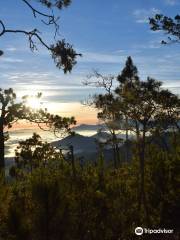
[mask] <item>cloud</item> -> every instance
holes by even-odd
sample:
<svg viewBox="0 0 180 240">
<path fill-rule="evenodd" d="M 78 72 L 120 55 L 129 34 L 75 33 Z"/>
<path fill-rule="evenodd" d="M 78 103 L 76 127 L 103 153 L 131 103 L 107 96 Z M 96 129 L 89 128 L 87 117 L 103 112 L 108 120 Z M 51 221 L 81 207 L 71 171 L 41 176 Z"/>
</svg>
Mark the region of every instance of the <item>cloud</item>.
<svg viewBox="0 0 180 240">
<path fill-rule="evenodd" d="M 13 47 L 8 47 L 7 46 L 6 51 L 8 51 L 12 52 L 17 51 L 17 48 Z"/>
<path fill-rule="evenodd" d="M 108 54 L 92 52 L 86 52 L 82 53 L 83 55 L 83 56 L 79 61 L 79 62 L 92 63 L 118 63 L 123 62 L 126 56 L 124 56 L 121 54 L 118 55 L 120 56 L 113 54 Z"/>
<path fill-rule="evenodd" d="M 179 4 L 180 2 L 179 0 L 165 0 L 165 2 L 168 6 L 169 5 L 173 6 Z"/>
<path fill-rule="evenodd" d="M 119 54 L 120 52 L 120 54 L 126 52 L 125 50 L 121 49 L 117 50 L 113 53 L 115 53 Z"/>
<path fill-rule="evenodd" d="M 12 87 L 16 89 L 17 90 L 22 90 L 22 92 L 26 90 L 31 92 L 41 90 L 48 90 L 50 86 L 55 88 L 56 90 L 59 86 L 63 86 L 70 85 L 77 85 L 81 83 L 83 79 L 83 73 L 79 73 L 71 75 L 64 75 L 63 73 L 59 73 L 58 71 L 51 72 L 51 71 L 47 72 L 39 71 L 36 72 L 32 71 L 25 71 L 23 70 L 18 72 L 13 70 L 9 72 L 0 72 L 0 84 L 4 83 L 3 84 L 3 87 Z"/>
<path fill-rule="evenodd" d="M 162 47 L 161 41 L 162 40 L 158 38 L 157 40 L 152 40 L 148 42 L 145 44 L 135 44 L 134 43 L 133 48 L 138 49 L 157 49 L 161 47 Z"/>
<path fill-rule="evenodd" d="M 10 63 L 20 63 L 25 62 L 21 59 L 15 58 L 6 57 L 2 57 L 1 56 L 0 61 Z"/>
<path fill-rule="evenodd" d="M 156 14 L 160 13 L 160 10 L 155 8 L 152 8 L 148 9 L 136 9 L 133 13 L 133 14 L 135 18 L 137 23 L 148 23 L 148 19 Z"/>
</svg>

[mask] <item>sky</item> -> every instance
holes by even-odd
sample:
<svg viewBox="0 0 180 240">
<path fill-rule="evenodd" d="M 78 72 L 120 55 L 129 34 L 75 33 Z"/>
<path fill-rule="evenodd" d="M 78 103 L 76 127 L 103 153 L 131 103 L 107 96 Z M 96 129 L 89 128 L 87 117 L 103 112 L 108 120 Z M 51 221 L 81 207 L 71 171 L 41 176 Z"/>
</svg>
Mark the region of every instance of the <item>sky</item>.
<svg viewBox="0 0 180 240">
<path fill-rule="evenodd" d="M 148 18 L 157 13 L 161 13 L 173 17 L 179 13 L 180 5 L 180 0 L 138 0 L 134 1 L 126 0 L 74 0 L 68 8 L 56 13 L 60 16 L 60 32 L 59 39 L 65 38 L 68 42 L 72 43 L 77 52 L 83 53 L 83 57 L 79 58 L 77 64 L 71 73 L 64 75 L 64 73 L 56 68 L 51 57 L 45 48 L 38 45 L 38 51 L 33 53 L 29 49 L 27 40 L 23 35 L 13 34 L 7 34 L 0 38 L 0 49 L 4 50 L 4 55 L 0 57 L 0 88 L 6 88 L 11 87 L 16 91 L 18 96 L 22 96 L 27 94 L 31 95 L 39 92 L 43 93 L 42 103 L 47 107 L 50 112 L 57 113 L 64 116 L 75 116 L 79 124 L 82 123 L 96 124 L 98 121 L 96 117 L 97 112 L 93 109 L 83 106 L 82 102 L 86 100 L 88 96 L 100 91 L 96 88 L 86 87 L 82 85 L 82 81 L 85 80 L 87 75 L 95 69 L 104 74 L 112 74 L 117 75 L 122 69 L 128 56 L 132 56 L 134 62 L 138 68 L 140 77 L 144 80 L 149 76 L 161 81 L 174 92 L 179 93 L 180 85 L 179 67 L 180 65 L 180 53 L 178 44 L 165 46 L 160 44 L 161 40 L 167 37 L 161 33 L 152 32 L 148 24 Z M 47 43 L 53 43 L 53 27 L 49 27 L 41 23 L 41 18 L 34 19 L 31 10 L 20 0 L 1 0 L 1 4 L 0 17 L 8 29 L 20 29 L 31 30 L 35 28 L 39 29 L 43 37 Z M 31 4 L 41 11 L 44 9 L 34 0 L 30 0 Z"/>
</svg>

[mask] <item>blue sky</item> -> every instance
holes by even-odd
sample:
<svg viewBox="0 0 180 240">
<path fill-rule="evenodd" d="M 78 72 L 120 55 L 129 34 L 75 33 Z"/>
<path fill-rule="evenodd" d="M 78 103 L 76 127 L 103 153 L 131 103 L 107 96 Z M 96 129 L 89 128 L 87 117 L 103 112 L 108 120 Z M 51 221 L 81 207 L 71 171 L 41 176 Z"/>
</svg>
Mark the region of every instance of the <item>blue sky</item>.
<svg viewBox="0 0 180 240">
<path fill-rule="evenodd" d="M 0 59 L 0 87 L 4 88 L 8 87 L 12 87 L 21 95 L 28 93 L 43 92 L 44 97 L 44 101 L 48 102 L 50 108 L 59 109 L 58 112 L 67 115 L 77 115 L 81 122 L 86 121 L 79 112 L 86 112 L 91 115 L 87 118 L 87 122 L 92 122 L 95 117 L 95 111 L 90 112 L 81 106 L 80 101 L 84 100 L 90 94 L 94 93 L 94 89 L 82 87 L 81 83 L 92 70 L 96 69 L 105 74 L 116 74 L 120 72 L 124 65 L 127 56 L 131 55 L 138 68 L 141 78 L 145 80 L 148 75 L 157 79 L 163 81 L 165 86 L 170 88 L 174 91 L 179 92 L 180 82 L 179 72 L 180 60 L 180 53 L 178 45 L 161 46 L 160 42 L 165 36 L 161 33 L 155 33 L 150 30 L 147 19 L 151 16 L 157 13 L 162 13 L 169 16 L 173 16 L 179 13 L 180 5 L 180 0 L 138 0 L 134 1 L 126 0 L 74 0 L 70 7 L 58 13 L 60 16 L 60 38 L 66 38 L 83 56 L 78 62 L 77 66 L 73 70 L 71 74 L 64 75 L 61 71 L 56 68 L 51 58 L 46 50 L 39 46 L 39 52 L 33 53 L 29 50 L 27 39 L 21 35 L 7 35 L 0 38 L 0 49 L 4 50 L 5 54 Z M 8 28 L 23 29 L 31 30 L 36 27 L 42 32 L 44 37 L 48 43 L 53 42 L 53 29 L 43 25 L 39 19 L 33 19 L 32 12 L 24 4 L 21 0 L 2 0 L 1 7 L 0 17 L 5 23 Z M 40 6 L 36 4 L 36 0 L 30 2 L 42 10 Z"/>
</svg>

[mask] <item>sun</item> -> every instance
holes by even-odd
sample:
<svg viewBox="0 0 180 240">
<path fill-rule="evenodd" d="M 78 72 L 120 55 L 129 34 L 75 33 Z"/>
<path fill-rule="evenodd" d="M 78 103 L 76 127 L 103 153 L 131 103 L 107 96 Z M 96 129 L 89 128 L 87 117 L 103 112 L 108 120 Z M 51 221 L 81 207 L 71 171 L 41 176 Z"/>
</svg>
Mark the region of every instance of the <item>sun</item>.
<svg viewBox="0 0 180 240">
<path fill-rule="evenodd" d="M 42 103 L 40 98 L 33 96 L 29 96 L 28 98 L 27 96 L 26 102 L 26 106 L 31 108 L 34 109 L 38 109 L 42 108 Z"/>
</svg>

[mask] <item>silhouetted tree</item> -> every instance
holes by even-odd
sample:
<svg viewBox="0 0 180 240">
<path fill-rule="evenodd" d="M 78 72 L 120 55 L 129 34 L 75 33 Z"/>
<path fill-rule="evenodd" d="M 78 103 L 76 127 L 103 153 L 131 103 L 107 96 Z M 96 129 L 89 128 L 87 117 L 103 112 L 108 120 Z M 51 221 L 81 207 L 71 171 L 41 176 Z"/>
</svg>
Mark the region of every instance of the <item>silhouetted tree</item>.
<svg viewBox="0 0 180 240">
<path fill-rule="evenodd" d="M 101 88 L 106 92 L 103 94 L 95 94 L 87 104 L 93 106 L 99 110 L 97 111 L 99 111 L 97 116 L 106 126 L 111 135 L 111 139 L 109 139 L 107 143 L 112 145 L 113 149 L 114 161 L 114 166 L 117 167 L 117 166 L 120 162 L 119 149 L 119 143 L 121 140 L 116 136 L 116 132 L 122 127 L 120 123 L 120 120 L 122 116 L 120 112 L 119 111 L 119 104 L 116 99 L 113 93 L 114 93 L 114 87 L 113 83 L 116 78 L 114 75 L 103 75 L 97 71 L 95 70 L 94 69 L 93 73 L 87 76 L 87 80 L 82 83 L 85 85 Z"/>
<path fill-rule="evenodd" d="M 0 33 L 0 37 L 8 34 L 8 33 L 12 34 L 14 33 L 18 34 L 22 34 L 26 36 L 29 42 L 29 46 L 32 51 L 38 50 L 36 40 L 44 47 L 49 51 L 55 63 L 57 68 L 63 69 L 64 73 L 71 72 L 72 68 L 76 64 L 76 60 L 77 56 L 82 56 L 76 52 L 71 44 L 66 43 L 65 39 L 57 40 L 56 41 L 56 37 L 59 36 L 59 17 L 56 17 L 53 10 L 60 10 L 67 7 L 71 4 L 71 0 L 34 0 L 34 2 L 39 2 L 42 6 L 49 9 L 49 14 L 42 10 L 38 10 L 37 8 L 33 6 L 32 2 L 28 0 L 21 0 L 30 10 L 32 13 L 34 18 L 40 17 L 42 23 L 48 26 L 54 26 L 55 30 L 54 31 L 54 36 L 55 44 L 50 44 L 46 43 L 46 40 L 42 38 L 41 32 L 36 28 L 31 29 L 33 30 L 17 29 L 13 29 L 9 28 L 5 22 L 0 18 L 0 24 L 1 28 Z M 4 51 L 0 50 L 0 55 L 2 55 Z"/>
<path fill-rule="evenodd" d="M 179 100 L 177 96 L 167 90 L 163 90 L 161 87 L 162 83 L 148 77 L 146 81 L 141 81 L 138 76 L 138 72 L 136 67 L 133 63 L 131 57 L 128 57 L 126 64 L 120 75 L 117 78 L 119 85 L 118 87 L 105 94 L 101 94 L 94 96 L 94 105 L 99 110 L 98 117 L 109 123 L 113 123 L 112 126 L 118 126 L 118 128 L 110 128 L 114 130 L 122 129 L 122 123 L 125 123 L 126 137 L 128 137 L 128 130 L 135 132 L 136 138 L 136 148 L 138 155 L 139 162 L 138 183 L 138 203 L 140 215 L 145 209 L 146 217 L 146 222 L 148 223 L 150 219 L 146 193 L 145 190 L 145 176 L 146 154 L 146 139 L 149 134 L 158 129 L 162 131 L 169 129 L 175 125 L 177 130 L 179 127 L 179 119 L 180 115 L 179 106 Z"/>
<path fill-rule="evenodd" d="M 176 15 L 174 18 L 168 17 L 164 15 L 160 14 L 156 14 L 154 17 L 149 19 L 150 27 L 151 25 L 151 30 L 156 31 L 163 31 L 167 36 L 168 34 L 168 39 L 166 40 L 162 40 L 163 45 L 164 44 L 171 43 L 180 43 L 180 15 Z"/>
<path fill-rule="evenodd" d="M 166 126 L 164 129 L 168 129 L 174 124 L 179 122 L 180 112 L 178 107 L 179 103 L 178 97 L 173 94 L 161 89 L 162 83 L 150 78 L 147 78 L 147 81 L 139 81 L 132 87 L 127 88 L 120 96 L 127 110 L 126 113 L 128 115 L 128 119 L 134 123 L 134 128 L 136 133 L 137 139 L 137 147 L 139 156 L 140 178 L 139 201 L 138 199 L 139 206 L 139 210 L 141 209 L 141 205 L 143 205 L 145 209 L 146 213 L 146 219 L 148 223 L 149 217 L 149 213 L 146 194 L 145 189 L 145 168 L 146 144 L 146 140 L 147 134 L 156 129 L 161 125 L 162 127 L 162 115 L 167 118 L 166 122 Z"/>
<path fill-rule="evenodd" d="M 100 164 L 96 167 L 93 163 L 80 167 L 76 161 L 76 179 L 72 173 L 72 166 L 65 161 L 58 165 L 54 164 L 54 160 L 49 162 L 47 167 L 38 166 L 32 169 L 32 173 L 27 172 L 25 168 L 23 178 L 14 178 L 10 181 L 5 183 L 0 179 L 0 238 L 22 240 L 26 239 L 39 240 L 49 239 L 58 240 L 60 239 L 65 240 L 75 239 L 90 240 L 129 239 L 134 239 L 134 230 L 140 223 L 142 227 L 146 226 L 145 220 L 146 216 L 142 210 L 140 222 L 139 223 L 137 217 L 139 213 L 136 200 L 137 192 L 137 175 L 139 171 L 138 165 L 139 157 L 135 152 L 133 162 L 122 165 L 116 169 L 110 166 L 106 167 Z M 146 145 L 146 164 L 145 168 L 146 172 L 145 177 L 146 182 L 145 187 L 147 196 L 152 228 L 157 229 L 161 228 L 174 229 L 174 233 L 170 235 L 172 240 L 178 239 L 179 233 L 179 216 L 180 210 L 179 206 L 180 194 L 177 190 L 180 182 L 180 173 L 179 169 L 180 153 L 179 155 L 180 145 L 178 141 L 176 145 L 172 144 L 172 151 L 169 152 L 165 151 L 155 143 Z"/>
<path fill-rule="evenodd" d="M 34 168 L 43 167 L 48 167 L 48 163 L 52 161 L 54 161 L 54 166 L 62 156 L 60 150 L 56 149 L 52 144 L 45 142 L 42 141 L 40 136 L 38 134 L 34 133 L 32 137 L 23 141 L 20 141 L 15 151 L 15 161 L 17 169 L 27 170 L 28 171 L 32 172 Z"/>
<path fill-rule="evenodd" d="M 107 128 L 109 131 L 112 137 L 108 141 L 107 143 L 111 143 L 113 147 L 114 155 L 114 167 L 117 168 L 118 164 L 120 164 L 119 144 L 122 140 L 117 137 L 117 131 L 121 129 L 122 129 L 121 120 L 122 122 L 122 114 L 120 110 L 119 109 L 119 104 L 117 100 L 117 99 L 114 98 L 113 94 L 106 94 L 104 95 L 100 94 L 96 96 L 94 96 L 94 100 L 95 106 L 99 111 L 97 117 L 106 124 Z"/>
<path fill-rule="evenodd" d="M 121 97 L 125 91 L 135 87 L 135 85 L 139 83 L 139 79 L 137 67 L 135 66 L 131 57 L 129 56 L 126 61 L 125 66 L 122 71 L 117 77 L 118 83 L 119 81 L 119 85 L 115 90 L 116 94 L 120 95 L 119 96 L 119 105 L 121 101 L 121 112 L 123 112 L 124 120 L 125 124 L 124 124 L 126 132 L 126 160 L 128 160 L 128 132 L 131 128 L 127 113 L 125 112 L 128 110 L 125 105 L 124 105 Z"/>
<path fill-rule="evenodd" d="M 121 72 L 122 73 L 117 76 L 117 79 L 122 86 L 120 87 L 127 87 L 127 88 L 131 87 L 138 82 L 139 82 L 139 79 L 137 67 L 135 66 L 131 57 L 132 56 L 129 56 L 126 61 L 125 66 Z"/>
<path fill-rule="evenodd" d="M 23 105 L 22 106 L 22 102 L 20 103 L 15 103 L 16 95 L 13 90 L 12 88 L 5 90 L 0 89 L 0 169 L 2 170 L 5 166 L 4 156 L 5 142 L 6 141 L 8 136 L 7 135 L 5 136 L 6 127 L 7 128 L 11 128 L 13 123 L 14 123 L 19 119 L 20 119 L 22 114 L 25 109 Z"/>
<path fill-rule="evenodd" d="M 4 151 L 5 146 L 5 142 L 7 139 L 7 129 L 11 128 L 13 124 L 17 122 L 19 120 L 24 119 L 36 124 L 42 129 L 46 131 L 52 131 L 56 136 L 60 133 L 64 132 L 69 133 L 70 131 L 70 126 L 76 123 L 74 117 L 68 118 L 48 113 L 46 109 L 30 109 L 32 108 L 26 106 L 26 104 L 27 96 L 23 97 L 21 101 L 17 103 L 16 100 L 16 95 L 11 87 L 10 89 L 4 90 L 0 89 L 0 170 L 3 170 L 5 166 Z M 38 94 L 37 96 L 38 98 L 42 95 Z"/>
</svg>

